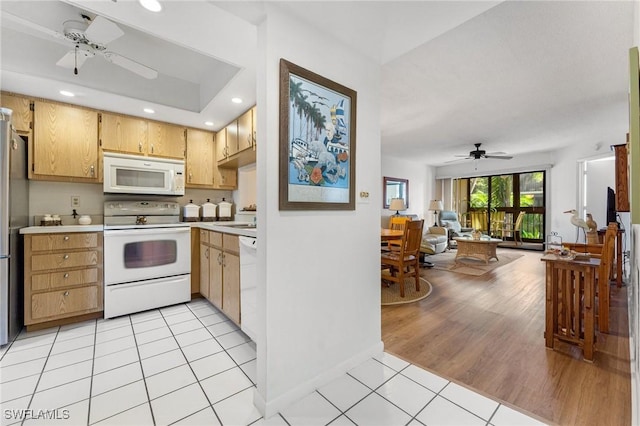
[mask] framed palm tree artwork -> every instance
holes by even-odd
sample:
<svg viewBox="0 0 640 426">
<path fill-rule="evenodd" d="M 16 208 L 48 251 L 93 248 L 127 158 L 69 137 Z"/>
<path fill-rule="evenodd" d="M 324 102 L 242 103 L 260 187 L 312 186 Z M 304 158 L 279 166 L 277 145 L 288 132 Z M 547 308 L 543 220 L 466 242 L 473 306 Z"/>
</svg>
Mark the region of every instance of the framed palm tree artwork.
<svg viewBox="0 0 640 426">
<path fill-rule="evenodd" d="M 356 98 L 355 91 L 285 60 L 280 59 L 280 99 L 279 206 L 280 210 L 355 210 Z"/>
</svg>

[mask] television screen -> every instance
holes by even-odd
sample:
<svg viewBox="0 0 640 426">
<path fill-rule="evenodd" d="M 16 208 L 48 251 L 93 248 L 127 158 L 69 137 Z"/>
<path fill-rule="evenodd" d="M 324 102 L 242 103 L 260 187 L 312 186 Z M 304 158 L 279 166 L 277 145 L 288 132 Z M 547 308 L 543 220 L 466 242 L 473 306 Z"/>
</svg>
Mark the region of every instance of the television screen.
<svg viewBox="0 0 640 426">
<path fill-rule="evenodd" d="M 610 187 L 608 187 L 607 200 L 607 214 L 606 216 L 607 220 L 606 227 L 610 223 L 617 222 L 616 208 L 615 203 L 615 194 L 614 190 Z"/>
</svg>

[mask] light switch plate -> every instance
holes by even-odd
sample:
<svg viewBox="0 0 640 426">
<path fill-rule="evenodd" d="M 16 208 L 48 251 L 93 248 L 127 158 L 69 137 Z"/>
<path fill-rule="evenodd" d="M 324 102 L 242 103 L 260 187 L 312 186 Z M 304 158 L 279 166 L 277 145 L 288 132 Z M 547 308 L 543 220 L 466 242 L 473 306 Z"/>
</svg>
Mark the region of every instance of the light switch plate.
<svg viewBox="0 0 640 426">
<path fill-rule="evenodd" d="M 358 203 L 363 204 L 368 204 L 370 199 L 370 194 L 368 191 L 362 190 L 358 192 Z"/>
</svg>

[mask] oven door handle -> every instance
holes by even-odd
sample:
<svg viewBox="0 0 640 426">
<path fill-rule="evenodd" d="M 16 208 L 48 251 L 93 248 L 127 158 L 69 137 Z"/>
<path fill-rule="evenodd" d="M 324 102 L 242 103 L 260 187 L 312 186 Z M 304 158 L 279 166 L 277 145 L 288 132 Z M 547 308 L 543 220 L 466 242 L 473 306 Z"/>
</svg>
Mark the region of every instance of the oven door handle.
<svg viewBox="0 0 640 426">
<path fill-rule="evenodd" d="M 129 236 L 137 234 L 154 234 L 158 235 L 165 234 L 188 233 L 190 232 L 190 227 L 168 227 L 166 228 L 136 228 L 120 230 L 105 230 L 104 233 L 105 237 L 108 236 L 118 236 L 120 235 Z"/>
</svg>

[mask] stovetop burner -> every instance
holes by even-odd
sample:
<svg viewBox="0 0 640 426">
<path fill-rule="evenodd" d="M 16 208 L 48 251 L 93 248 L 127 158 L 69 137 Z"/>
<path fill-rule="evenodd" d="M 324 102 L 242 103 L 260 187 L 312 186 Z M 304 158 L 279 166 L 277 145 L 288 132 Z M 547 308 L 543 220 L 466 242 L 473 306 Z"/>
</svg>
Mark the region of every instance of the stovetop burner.
<svg viewBox="0 0 640 426">
<path fill-rule="evenodd" d="M 179 226 L 180 205 L 176 202 L 158 201 L 109 201 L 104 203 L 104 223 L 106 229 L 112 229 L 116 228 L 121 229 L 151 227 Z"/>
</svg>

